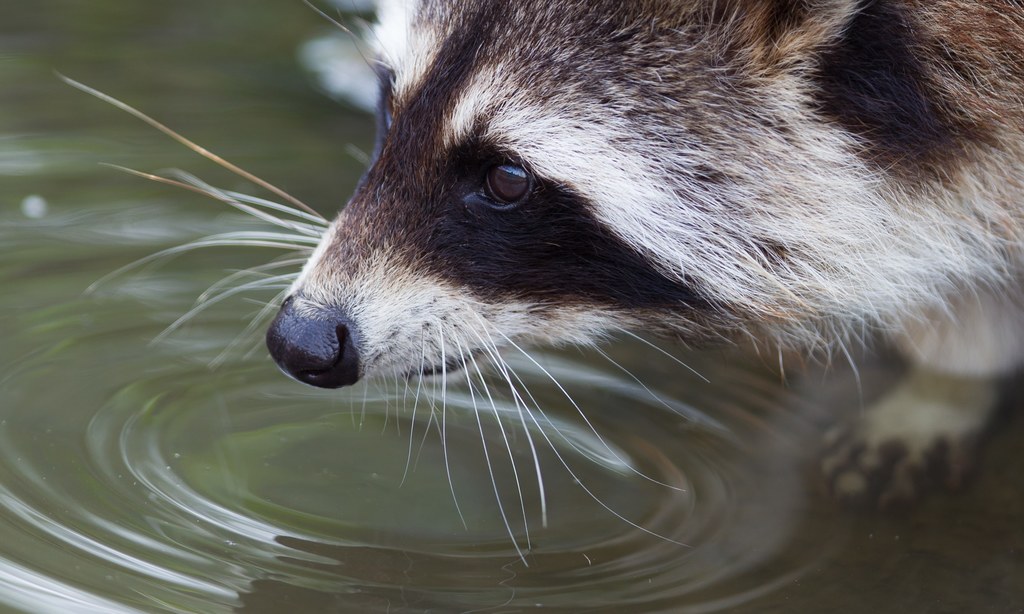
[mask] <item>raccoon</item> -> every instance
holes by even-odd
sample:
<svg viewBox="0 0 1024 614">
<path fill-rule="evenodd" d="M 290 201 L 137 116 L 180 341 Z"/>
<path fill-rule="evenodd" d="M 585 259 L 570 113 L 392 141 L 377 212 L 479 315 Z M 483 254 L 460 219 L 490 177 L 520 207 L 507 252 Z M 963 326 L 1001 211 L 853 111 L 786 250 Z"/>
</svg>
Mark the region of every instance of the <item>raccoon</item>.
<svg viewBox="0 0 1024 614">
<path fill-rule="evenodd" d="M 946 481 L 955 486 L 970 465 L 974 443 L 995 410 L 997 383 L 1024 362 L 1024 258 L 1024 2 L 1005 0 L 382 0 L 370 37 L 380 82 L 378 138 L 371 166 L 311 257 L 266 335 L 270 354 L 285 373 L 314 387 L 341 387 L 374 375 L 425 375 L 464 368 L 466 358 L 521 344 L 593 344 L 621 330 L 642 329 L 699 343 L 750 338 L 788 352 L 827 353 L 877 335 L 900 347 L 912 366 L 905 381 L 831 441 L 822 467 L 837 496 L 890 502 L 914 496 L 924 467 L 941 458 Z"/>
</svg>

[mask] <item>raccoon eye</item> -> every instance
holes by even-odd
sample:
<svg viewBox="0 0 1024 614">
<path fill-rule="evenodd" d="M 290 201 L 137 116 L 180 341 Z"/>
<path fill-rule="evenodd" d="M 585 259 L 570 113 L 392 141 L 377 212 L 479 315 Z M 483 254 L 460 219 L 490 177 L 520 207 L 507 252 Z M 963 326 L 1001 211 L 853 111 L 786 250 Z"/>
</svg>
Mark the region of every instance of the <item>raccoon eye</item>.
<svg viewBox="0 0 1024 614">
<path fill-rule="evenodd" d="M 517 203 L 527 196 L 531 187 L 531 179 L 527 171 L 521 167 L 510 164 L 502 164 L 490 168 L 486 177 L 486 191 L 488 196 L 498 203 L 508 205 Z"/>
</svg>

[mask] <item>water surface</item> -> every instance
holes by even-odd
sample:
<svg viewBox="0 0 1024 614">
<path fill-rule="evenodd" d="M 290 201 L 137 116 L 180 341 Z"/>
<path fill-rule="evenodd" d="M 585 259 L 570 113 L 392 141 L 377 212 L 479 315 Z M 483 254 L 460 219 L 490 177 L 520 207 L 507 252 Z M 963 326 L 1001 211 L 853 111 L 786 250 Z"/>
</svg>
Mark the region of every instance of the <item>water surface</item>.
<svg viewBox="0 0 1024 614">
<path fill-rule="evenodd" d="M 958 495 L 938 494 L 899 514 L 843 510 L 821 494 L 815 468 L 819 435 L 835 418 L 856 412 L 899 373 L 890 362 L 858 355 L 862 393 L 849 368 L 838 364 L 829 374 L 783 379 L 772 362 L 740 347 L 695 353 L 662 342 L 674 358 L 629 337 L 598 352 L 539 350 L 507 357 L 532 395 L 518 402 L 499 373 L 482 385 L 452 387 L 441 400 L 438 385 L 385 381 L 343 392 L 318 391 L 290 382 L 277 372 L 261 347 L 262 330 L 246 328 L 285 283 L 272 277 L 298 270 L 285 249 L 212 247 L 108 277 L 112 271 L 155 252 L 219 233 L 270 229 L 214 200 L 119 173 L 100 162 L 146 170 L 184 169 L 219 187 L 267 196 L 131 118 L 60 82 L 55 70 L 122 98 L 330 215 L 343 203 L 361 171 L 360 155 L 371 143 L 371 123 L 356 107 L 332 101 L 298 61 L 305 43 L 331 32 L 330 26 L 300 3 L 142 3 L 49 1 L 6 7 L 0 45 L 0 288 L 0 604 L 6 610 L 32 612 L 405 612 L 514 611 L 699 612 L 1007 612 L 1024 610 L 1024 460 L 1018 450 L 1024 426 L 1010 413 L 992 438 L 976 479 Z M 227 288 L 260 280 L 264 288 L 226 297 L 168 335 L 161 335 L 212 285 L 231 274 L 277 259 L 285 259 L 261 276 L 236 276 Z"/>
</svg>

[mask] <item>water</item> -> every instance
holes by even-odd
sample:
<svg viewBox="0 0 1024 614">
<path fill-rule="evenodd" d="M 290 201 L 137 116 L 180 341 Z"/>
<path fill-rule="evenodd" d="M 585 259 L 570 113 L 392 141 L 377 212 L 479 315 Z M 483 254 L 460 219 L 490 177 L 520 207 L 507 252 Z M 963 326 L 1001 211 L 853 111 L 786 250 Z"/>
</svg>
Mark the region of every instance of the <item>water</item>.
<svg viewBox="0 0 1024 614">
<path fill-rule="evenodd" d="M 231 296 L 163 338 L 161 333 L 223 276 L 287 255 L 267 248 L 210 248 L 98 281 L 128 263 L 208 234 L 266 228 L 212 200 L 116 172 L 99 162 L 145 169 L 182 168 L 224 188 L 259 192 L 142 124 L 60 82 L 54 70 L 114 94 L 330 214 L 343 202 L 360 173 L 359 154 L 371 142 L 370 124 L 359 111 L 325 97 L 295 59 L 331 28 L 300 3 L 141 3 L 49 1 L 5 7 L 0 35 L 0 198 L 0 528 L 0 608 L 28 612 L 399 612 L 514 611 L 698 612 L 737 611 L 1010 612 L 1024 609 L 1024 458 L 1016 451 L 1024 426 L 1010 414 L 990 443 L 977 477 L 963 494 L 934 496 L 896 515 L 842 510 L 821 494 L 816 476 L 817 439 L 830 421 L 861 406 L 854 378 L 844 367 L 784 384 L 772 367 L 743 349 L 690 352 L 665 345 L 701 376 L 638 341 L 625 339 L 598 353 L 538 351 L 538 360 L 575 402 L 524 356 L 509 355 L 544 412 L 524 415 L 496 377 L 490 382 L 494 404 L 480 388 L 451 390 L 443 407 L 394 380 L 339 393 L 303 388 L 278 374 L 260 345 L 261 330 L 242 334 L 275 288 Z M 878 394 L 896 373 L 890 363 L 863 357 L 864 400 Z"/>
</svg>

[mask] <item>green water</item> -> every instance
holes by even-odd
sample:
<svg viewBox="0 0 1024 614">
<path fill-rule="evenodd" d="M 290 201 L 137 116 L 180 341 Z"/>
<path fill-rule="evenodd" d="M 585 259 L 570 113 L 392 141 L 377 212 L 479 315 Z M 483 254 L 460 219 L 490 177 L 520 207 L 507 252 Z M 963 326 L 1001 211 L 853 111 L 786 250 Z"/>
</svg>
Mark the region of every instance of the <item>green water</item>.
<svg viewBox="0 0 1024 614">
<path fill-rule="evenodd" d="M 361 170 L 359 155 L 372 142 L 372 122 L 356 110 L 328 99 L 296 60 L 301 44 L 332 29 L 301 2 L 152 2 L 48 0 L 4 5 L 0 34 L 0 429 L 0 609 L 29 612 L 514 612 L 530 610 L 576 612 L 1024 612 L 1024 456 L 1019 453 L 1024 424 L 1010 413 L 994 434 L 971 486 L 956 495 L 938 494 L 899 514 L 844 511 L 821 494 L 816 474 L 817 438 L 830 422 L 861 407 L 853 375 L 843 367 L 783 384 L 773 369 L 742 350 L 689 352 L 664 344 L 702 376 L 637 341 L 607 347 L 613 361 L 594 353 L 538 351 L 538 360 L 574 400 L 525 357 L 509 356 L 541 407 L 529 419 L 493 380 L 494 405 L 477 389 L 420 390 L 392 380 L 341 392 L 316 391 L 283 378 L 264 354 L 261 330 L 246 327 L 285 282 L 227 297 L 167 336 L 160 336 L 218 279 L 288 254 L 268 248 L 208 248 L 107 278 L 127 263 L 207 235 L 267 228 L 209 198 L 119 173 L 100 162 L 151 171 L 180 168 L 222 188 L 269 196 L 119 111 L 60 82 L 54 70 L 117 96 L 330 215 L 345 201 Z M 874 395 L 892 378 L 891 365 L 863 357 L 864 399 Z M 270 274 L 295 272 L 295 263 Z"/>
</svg>

